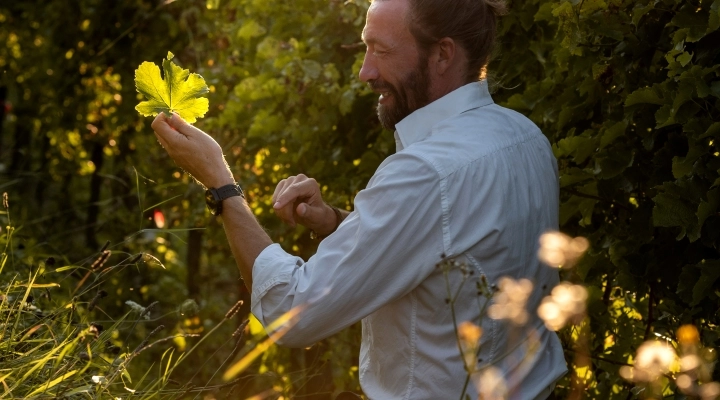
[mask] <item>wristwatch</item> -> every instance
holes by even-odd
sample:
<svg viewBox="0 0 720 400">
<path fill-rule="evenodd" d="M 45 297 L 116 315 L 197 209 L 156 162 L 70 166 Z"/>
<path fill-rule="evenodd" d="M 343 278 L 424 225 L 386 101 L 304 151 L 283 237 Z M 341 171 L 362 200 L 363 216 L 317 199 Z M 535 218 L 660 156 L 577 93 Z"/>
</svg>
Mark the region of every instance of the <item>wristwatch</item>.
<svg viewBox="0 0 720 400">
<path fill-rule="evenodd" d="M 223 208 L 222 207 L 223 200 L 231 197 L 238 196 L 245 197 L 243 192 L 239 184 L 230 184 L 216 189 L 214 188 L 207 188 L 205 195 L 206 203 L 207 207 L 213 215 L 218 216 L 222 213 Z"/>
</svg>

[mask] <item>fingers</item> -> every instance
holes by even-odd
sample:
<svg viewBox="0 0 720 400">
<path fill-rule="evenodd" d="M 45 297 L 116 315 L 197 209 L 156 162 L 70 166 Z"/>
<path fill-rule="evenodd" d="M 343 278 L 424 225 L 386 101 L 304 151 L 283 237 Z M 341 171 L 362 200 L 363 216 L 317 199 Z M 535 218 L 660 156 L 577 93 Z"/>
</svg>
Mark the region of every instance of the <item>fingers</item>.
<svg viewBox="0 0 720 400">
<path fill-rule="evenodd" d="M 283 179 L 278 183 L 272 196 L 272 204 L 274 205 L 277 201 L 278 196 L 283 192 L 284 188 L 290 184 L 289 180 L 287 179 Z"/>
<path fill-rule="evenodd" d="M 300 174 L 296 177 L 288 178 L 286 183 L 281 192 L 276 197 L 274 200 L 274 209 L 282 208 L 289 204 L 291 204 L 300 199 L 305 199 L 317 201 L 320 197 L 320 189 L 318 183 L 313 179 Z"/>
<path fill-rule="evenodd" d="M 152 129 L 157 133 L 155 134 L 160 136 L 158 137 L 166 138 L 174 134 L 177 134 L 172 127 L 168 124 L 166 116 L 161 112 L 156 116 L 151 125 Z"/>
<path fill-rule="evenodd" d="M 173 113 L 172 117 L 169 120 L 169 124 L 175 129 L 186 137 L 188 138 L 195 137 L 195 138 L 206 137 L 210 138 L 210 136 L 206 133 L 200 129 L 188 123 L 177 113 Z"/>
<path fill-rule="evenodd" d="M 292 227 L 295 227 L 296 225 L 294 210 L 295 204 L 289 204 L 284 207 L 274 208 L 276 214 L 279 218 Z"/>
<path fill-rule="evenodd" d="M 163 138 L 166 143 L 183 138 L 187 139 L 192 136 L 200 135 L 204 135 L 204 132 L 197 128 L 189 124 L 181 117 L 177 113 L 173 113 L 170 117 L 166 116 L 164 112 L 160 112 L 156 117 L 151 125 L 156 134 Z"/>
<path fill-rule="evenodd" d="M 158 141 L 161 145 L 163 148 L 168 149 L 167 144 L 164 137 L 163 137 L 157 133 L 157 131 L 154 132 L 154 133 Z"/>
<path fill-rule="evenodd" d="M 313 208 L 319 205 L 323 205 L 319 186 L 315 180 L 301 174 L 297 176 L 290 177 L 279 182 L 272 197 L 273 207 L 276 213 L 280 218 L 291 226 L 295 226 L 298 220 L 305 225 L 305 220 L 304 215 L 315 215 Z M 309 214 L 307 210 L 312 210 Z"/>
</svg>

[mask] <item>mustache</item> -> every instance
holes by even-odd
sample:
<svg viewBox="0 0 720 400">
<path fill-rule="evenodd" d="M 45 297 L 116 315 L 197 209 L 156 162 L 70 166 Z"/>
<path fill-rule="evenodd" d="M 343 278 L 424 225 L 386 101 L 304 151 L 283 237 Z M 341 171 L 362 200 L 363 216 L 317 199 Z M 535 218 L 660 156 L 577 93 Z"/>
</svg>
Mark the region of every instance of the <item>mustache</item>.
<svg viewBox="0 0 720 400">
<path fill-rule="evenodd" d="M 376 80 L 372 80 L 368 82 L 368 85 L 372 90 L 377 91 L 388 91 L 395 92 L 395 88 L 390 85 L 386 84 L 384 81 Z"/>
</svg>

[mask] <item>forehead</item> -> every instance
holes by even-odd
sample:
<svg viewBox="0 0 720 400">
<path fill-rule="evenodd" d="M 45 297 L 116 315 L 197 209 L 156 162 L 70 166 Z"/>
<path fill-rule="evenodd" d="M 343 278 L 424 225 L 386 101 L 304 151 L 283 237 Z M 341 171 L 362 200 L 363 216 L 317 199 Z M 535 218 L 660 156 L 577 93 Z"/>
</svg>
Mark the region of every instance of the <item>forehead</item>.
<svg viewBox="0 0 720 400">
<path fill-rule="evenodd" d="M 407 13 L 409 9 L 409 4 L 408 0 L 375 0 L 371 4 L 368 10 L 365 26 L 362 33 L 362 38 L 367 44 L 374 43 L 384 43 L 390 45 L 390 42 L 397 43 L 412 39 L 412 36 L 407 26 Z"/>
</svg>

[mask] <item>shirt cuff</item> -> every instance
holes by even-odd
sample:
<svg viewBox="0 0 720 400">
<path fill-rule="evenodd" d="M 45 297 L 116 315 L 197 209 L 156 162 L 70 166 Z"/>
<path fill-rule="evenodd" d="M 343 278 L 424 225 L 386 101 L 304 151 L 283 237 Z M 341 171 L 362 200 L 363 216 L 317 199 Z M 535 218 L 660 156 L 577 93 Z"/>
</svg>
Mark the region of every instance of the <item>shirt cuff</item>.
<svg viewBox="0 0 720 400">
<path fill-rule="evenodd" d="M 257 257 L 253 266 L 253 284 L 251 298 L 251 309 L 256 318 L 264 325 L 273 321 L 265 321 L 263 309 L 269 310 L 273 310 L 278 308 L 283 299 L 268 295 L 268 293 L 273 287 L 290 283 L 294 271 L 305 263 L 300 257 L 293 256 L 284 251 L 279 244 L 274 243 L 263 250 Z"/>
</svg>

